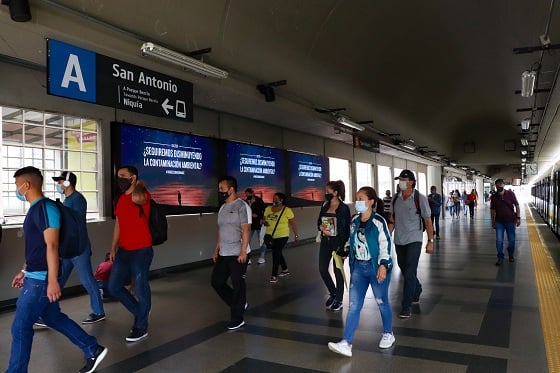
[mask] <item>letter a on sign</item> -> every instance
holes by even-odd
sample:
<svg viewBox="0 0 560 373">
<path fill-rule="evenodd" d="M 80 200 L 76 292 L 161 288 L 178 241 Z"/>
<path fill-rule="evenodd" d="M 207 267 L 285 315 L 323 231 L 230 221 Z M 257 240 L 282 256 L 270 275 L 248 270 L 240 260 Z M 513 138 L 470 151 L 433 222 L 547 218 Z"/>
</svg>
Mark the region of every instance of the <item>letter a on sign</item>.
<svg viewBox="0 0 560 373">
<path fill-rule="evenodd" d="M 49 38 L 48 43 L 48 81 L 47 94 L 96 103 L 96 54 L 92 52 L 66 44 Z"/>
</svg>

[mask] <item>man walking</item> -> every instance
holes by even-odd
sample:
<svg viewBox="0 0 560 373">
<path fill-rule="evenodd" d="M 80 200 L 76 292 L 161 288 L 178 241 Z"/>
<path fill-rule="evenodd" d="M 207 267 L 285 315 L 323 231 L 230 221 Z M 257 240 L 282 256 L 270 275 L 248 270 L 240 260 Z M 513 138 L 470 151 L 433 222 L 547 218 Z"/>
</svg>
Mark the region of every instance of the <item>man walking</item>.
<svg viewBox="0 0 560 373">
<path fill-rule="evenodd" d="M 218 213 L 218 227 L 217 242 L 213 257 L 215 265 L 212 274 L 211 284 L 218 295 L 230 308 L 230 321 L 227 326 L 228 331 L 240 328 L 245 324 L 243 316 L 246 306 L 246 285 L 244 277 L 247 266 L 247 257 L 250 252 L 249 239 L 252 220 L 250 206 L 237 196 L 237 182 L 235 178 L 227 176 L 219 180 L 219 202 L 221 206 Z M 231 278 L 231 288 L 227 282 L 228 278 Z"/>
<path fill-rule="evenodd" d="M 392 204 L 392 219 L 389 223 L 389 228 L 394 230 L 394 239 L 398 264 L 404 278 L 404 284 L 402 306 L 399 318 L 410 318 L 412 303 L 417 303 L 422 292 L 422 286 L 417 277 L 417 269 L 423 241 L 423 226 L 425 226 L 428 238 L 426 246 L 426 253 L 431 254 L 433 250 L 433 227 L 431 221 L 431 212 L 427 198 L 415 190 L 416 182 L 414 173 L 409 170 L 403 170 L 395 180 L 399 179 L 399 187 L 400 191 L 394 198 Z"/>
<path fill-rule="evenodd" d="M 84 324 L 90 324 L 105 320 L 105 314 L 102 300 L 98 285 L 93 275 L 91 264 L 91 258 L 92 252 L 89 237 L 85 237 L 82 242 L 86 242 L 87 246 L 83 250 L 82 254 L 71 259 L 62 258 L 61 263 L 60 286 L 64 287 L 74 267 L 76 267 L 81 283 L 89 294 L 92 313 L 81 322 Z M 57 183 L 57 191 L 65 196 L 63 203 L 66 206 L 77 212 L 84 222 L 86 221 L 87 207 L 87 202 L 83 195 L 76 190 L 77 178 L 75 174 L 68 171 L 63 171 L 60 176 L 51 178 Z"/>
<path fill-rule="evenodd" d="M 96 338 L 88 334 L 62 312 L 58 301 L 61 296 L 61 288 L 58 283 L 59 261 L 59 237 L 61 225 L 60 210 L 52 201 L 44 197 L 42 190 L 43 178 L 41 171 L 34 167 L 29 166 L 18 170 L 14 173 L 17 199 L 31 203 L 23 225 L 25 241 L 25 267 L 12 279 L 12 287 L 22 289 L 17 301 L 15 317 L 11 327 L 12 341 L 10 358 L 7 373 L 27 373 L 34 333 L 33 324 L 40 316 L 47 325 L 64 335 L 83 351 L 86 361 L 85 366 L 78 371 L 82 373 L 93 372 L 106 355 L 108 350 L 97 342 Z"/>
<path fill-rule="evenodd" d="M 515 261 L 514 254 L 515 249 L 516 229 L 520 224 L 520 207 L 515 195 L 512 191 L 504 190 L 504 179 L 499 179 L 495 181 L 496 193 L 492 194 L 490 207 L 491 213 L 492 228 L 496 230 L 496 239 L 497 259 L 496 266 L 502 266 L 504 258 L 503 248 L 504 240 L 504 232 L 507 232 L 508 240 L 508 245 L 507 249 L 510 263 Z"/>
<path fill-rule="evenodd" d="M 431 220 L 433 225 L 435 229 L 435 238 L 439 240 L 440 239 L 439 230 L 439 222 L 441 210 L 442 202 L 442 197 L 439 193 L 438 195 L 436 186 L 432 186 L 430 190 L 431 193 L 428 196 L 428 200 L 431 212 Z"/>
<path fill-rule="evenodd" d="M 151 291 L 149 283 L 149 270 L 153 257 L 152 239 L 148 223 L 151 195 L 146 189 L 143 181 L 138 179 L 138 170 L 133 166 L 122 166 L 117 173 L 117 183 L 121 193 L 117 200 L 114 212 L 116 218 L 110 255 L 113 264 L 109 284 L 109 291 L 111 295 L 122 303 L 134 316 L 134 323 L 126 341 L 131 342 L 140 341 L 148 336 L 148 318 L 151 307 Z M 134 297 L 125 287 L 132 277 L 134 281 Z"/>
<path fill-rule="evenodd" d="M 256 233 L 258 241 L 260 245 L 259 249 L 260 255 L 258 259 L 258 264 L 263 264 L 266 262 L 264 257 L 266 249 L 263 241 L 261 244 L 261 231 L 265 208 L 266 207 L 263 200 L 260 197 L 256 196 L 252 188 L 248 188 L 245 190 L 246 200 L 247 204 L 251 207 L 252 216 L 252 220 L 250 237 L 249 242 L 250 242 L 254 234 Z M 249 264 L 251 264 L 250 259 L 249 260 Z"/>
</svg>

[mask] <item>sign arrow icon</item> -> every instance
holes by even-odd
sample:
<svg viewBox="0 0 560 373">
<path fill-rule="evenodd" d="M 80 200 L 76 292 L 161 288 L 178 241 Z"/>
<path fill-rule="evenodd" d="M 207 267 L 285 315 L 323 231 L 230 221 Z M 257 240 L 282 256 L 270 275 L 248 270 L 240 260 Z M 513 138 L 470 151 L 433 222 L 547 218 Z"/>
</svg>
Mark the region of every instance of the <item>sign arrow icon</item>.
<svg viewBox="0 0 560 373">
<path fill-rule="evenodd" d="M 167 97 L 162 104 L 163 105 L 161 105 L 163 109 L 167 116 L 168 114 L 169 116 L 169 109 L 173 110 L 171 109 L 175 108 L 171 105 L 168 105 L 169 101 L 169 100 Z"/>
</svg>

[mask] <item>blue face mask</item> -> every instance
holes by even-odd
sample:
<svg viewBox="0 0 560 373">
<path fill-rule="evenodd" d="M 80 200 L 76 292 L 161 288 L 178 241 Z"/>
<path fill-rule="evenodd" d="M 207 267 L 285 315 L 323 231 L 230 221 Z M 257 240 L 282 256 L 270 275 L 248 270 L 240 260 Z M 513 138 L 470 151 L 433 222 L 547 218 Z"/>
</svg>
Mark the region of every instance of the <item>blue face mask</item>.
<svg viewBox="0 0 560 373">
<path fill-rule="evenodd" d="M 355 202 L 355 208 L 358 213 L 362 213 L 366 212 L 368 208 L 365 201 L 361 201 L 359 200 Z"/>
<path fill-rule="evenodd" d="M 278 202 L 274 201 L 273 204 L 273 206 L 278 207 L 280 204 L 280 202 Z"/>
<path fill-rule="evenodd" d="M 60 184 L 56 184 L 56 191 L 61 194 L 64 194 L 64 190 L 61 186 Z"/>
<path fill-rule="evenodd" d="M 21 186 L 17 188 L 15 192 L 16 196 L 20 201 L 25 202 L 26 202 L 25 194 L 28 192 L 22 195 L 19 191 L 19 189 L 24 185 L 22 184 Z"/>
</svg>

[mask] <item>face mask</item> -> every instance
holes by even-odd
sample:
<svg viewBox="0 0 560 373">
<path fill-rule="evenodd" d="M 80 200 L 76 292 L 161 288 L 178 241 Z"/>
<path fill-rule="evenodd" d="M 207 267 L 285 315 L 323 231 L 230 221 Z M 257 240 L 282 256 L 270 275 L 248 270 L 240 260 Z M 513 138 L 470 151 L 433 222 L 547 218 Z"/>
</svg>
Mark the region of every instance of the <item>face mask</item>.
<svg viewBox="0 0 560 373">
<path fill-rule="evenodd" d="M 224 204 L 229 196 L 228 192 L 218 192 L 218 198 L 219 204 Z"/>
<path fill-rule="evenodd" d="M 325 196 L 325 200 L 327 201 L 331 201 L 334 197 L 332 193 L 326 193 Z"/>
<path fill-rule="evenodd" d="M 61 194 L 64 194 L 64 190 L 60 184 L 56 184 L 56 191 Z"/>
<path fill-rule="evenodd" d="M 273 201 L 273 206 L 275 206 L 276 207 L 280 205 L 280 202 L 279 201 L 275 201 L 274 203 Z"/>
<path fill-rule="evenodd" d="M 132 183 L 131 178 L 124 178 L 118 177 L 117 182 L 119 188 L 121 192 L 124 192 L 129 189 Z"/>
<path fill-rule="evenodd" d="M 435 194 L 436 192 L 436 190 L 431 190 L 431 194 Z"/>
<path fill-rule="evenodd" d="M 26 192 L 22 195 L 21 193 L 20 195 L 19 189 L 24 185 L 22 184 L 21 186 L 17 188 L 15 192 L 16 196 L 20 201 L 25 202 L 26 202 L 25 194 L 28 192 Z"/>
<path fill-rule="evenodd" d="M 406 190 L 408 188 L 407 181 L 399 181 L 399 186 L 401 190 Z"/>
<path fill-rule="evenodd" d="M 246 195 L 247 200 L 250 200 L 254 197 L 252 195 Z"/>
<path fill-rule="evenodd" d="M 505 187 L 499 187 L 497 186 L 496 188 L 498 193 L 499 193 L 503 192 L 504 188 Z"/>
<path fill-rule="evenodd" d="M 366 212 L 368 208 L 365 201 L 360 201 L 360 200 L 355 202 L 355 208 L 358 213 L 362 213 Z"/>
</svg>

